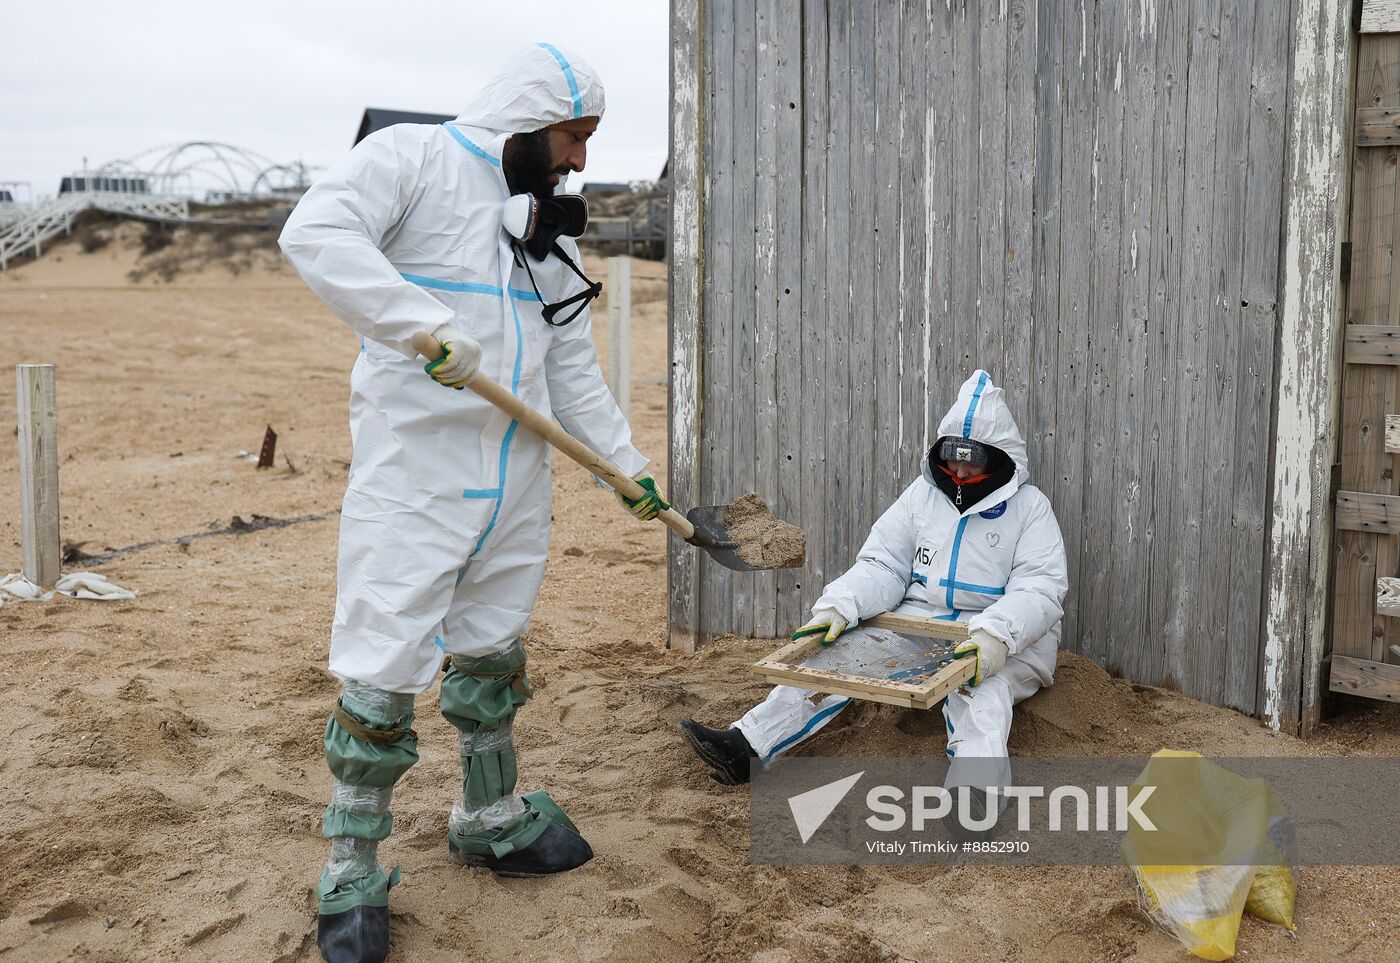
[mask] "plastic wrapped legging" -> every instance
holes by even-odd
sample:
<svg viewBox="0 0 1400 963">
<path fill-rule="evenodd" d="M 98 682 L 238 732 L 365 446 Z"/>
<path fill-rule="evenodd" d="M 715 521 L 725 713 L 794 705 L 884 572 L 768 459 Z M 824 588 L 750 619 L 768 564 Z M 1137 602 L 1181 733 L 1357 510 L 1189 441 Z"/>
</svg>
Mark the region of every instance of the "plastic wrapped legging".
<svg viewBox="0 0 1400 963">
<path fill-rule="evenodd" d="M 322 914 L 338 913 L 358 905 L 387 906 L 389 887 L 397 881 L 397 869 L 388 874 L 377 862 L 377 843 L 389 835 L 392 823 L 390 804 L 394 784 L 418 760 L 417 735 L 412 729 L 414 695 L 389 692 L 349 680 L 343 684 L 341 697 L 327 724 L 324 738 L 325 758 L 335 780 L 330 801 L 323 818 L 323 835 L 331 840 L 331 852 L 317 889 Z"/>
<path fill-rule="evenodd" d="M 511 725 L 517 710 L 532 694 L 525 673 L 526 654 L 518 639 L 505 652 L 481 657 L 450 656 L 441 689 L 441 712 L 459 732 L 463 779 L 461 796 L 454 805 L 448 826 L 452 843 L 465 853 L 501 857 L 530 845 L 547 828 L 548 819 L 515 793 L 517 775 Z"/>
</svg>

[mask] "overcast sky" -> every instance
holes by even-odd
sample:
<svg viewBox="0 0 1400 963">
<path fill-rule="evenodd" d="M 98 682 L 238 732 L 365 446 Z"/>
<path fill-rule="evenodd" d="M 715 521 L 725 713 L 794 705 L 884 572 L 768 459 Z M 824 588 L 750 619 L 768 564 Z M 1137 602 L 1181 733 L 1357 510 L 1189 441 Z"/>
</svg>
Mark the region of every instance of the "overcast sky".
<svg viewBox="0 0 1400 963">
<path fill-rule="evenodd" d="M 283 163 L 298 160 L 324 168 L 348 150 L 365 106 L 457 114 L 518 46 L 542 40 L 570 49 L 594 65 L 607 90 L 607 113 L 591 144 L 587 171 L 569 182 L 574 188 L 589 180 L 655 179 L 667 151 L 668 85 L 667 3 L 663 0 L 517 0 L 505 3 L 476 0 L 344 0 L 325 2 L 255 0 L 218 4 L 148 0 L 133 4 L 88 1 L 49 3 L 19 0 L 6 4 L 0 34 L 0 181 L 29 181 L 35 197 L 55 194 L 61 176 L 88 164 L 133 157 L 149 149 L 197 140 L 228 142 Z"/>
</svg>

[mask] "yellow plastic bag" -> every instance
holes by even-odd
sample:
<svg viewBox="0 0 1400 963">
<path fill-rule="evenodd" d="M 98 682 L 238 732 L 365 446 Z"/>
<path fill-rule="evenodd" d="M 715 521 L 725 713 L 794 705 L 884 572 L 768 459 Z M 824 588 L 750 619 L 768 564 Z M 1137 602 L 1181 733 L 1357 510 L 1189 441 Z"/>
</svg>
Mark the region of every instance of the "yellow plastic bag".
<svg viewBox="0 0 1400 963">
<path fill-rule="evenodd" d="M 1150 831 L 1134 823 L 1121 842 L 1124 859 L 1133 870 L 1146 914 L 1199 958 L 1224 961 L 1233 957 L 1242 913 L 1247 910 L 1259 918 L 1293 928 L 1294 879 L 1269 837 L 1269 827 L 1280 825 L 1286 815 L 1263 781 L 1247 779 L 1201 758 L 1197 753 L 1163 750 L 1154 755 L 1133 787 L 1155 787 L 1143 809 L 1156 828 Z"/>
<path fill-rule="evenodd" d="M 1291 869 L 1286 865 L 1266 865 L 1258 867 L 1245 904 L 1245 912 L 1261 920 L 1285 927 L 1291 931 L 1297 930 L 1294 920 L 1294 908 L 1296 892 L 1296 883 Z"/>
</svg>

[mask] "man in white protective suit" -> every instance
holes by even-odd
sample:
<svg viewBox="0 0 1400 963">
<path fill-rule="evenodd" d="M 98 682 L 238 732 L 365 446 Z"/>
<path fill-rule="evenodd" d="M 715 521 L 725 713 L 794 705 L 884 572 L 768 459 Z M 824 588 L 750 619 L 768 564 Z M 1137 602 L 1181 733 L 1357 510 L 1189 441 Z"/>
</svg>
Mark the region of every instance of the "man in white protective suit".
<svg viewBox="0 0 1400 963">
<path fill-rule="evenodd" d="M 1052 682 L 1067 580 L 1063 541 L 1048 498 L 1028 481 L 1026 446 L 1002 395 L 985 371 L 977 370 L 960 388 L 958 399 L 939 424 L 939 437 L 922 461 L 922 474 L 876 522 L 854 565 L 826 588 L 812 608 L 812 619 L 792 637 L 821 633 L 831 643 L 849 626 L 885 611 L 967 622 L 971 637 L 955 651 L 976 660 L 975 677 L 966 689 L 953 692 L 944 703 L 948 757 L 1006 760 L 1013 705 Z M 790 686 L 776 686 L 769 696 L 726 730 L 711 729 L 687 719 L 680 725 L 689 744 L 725 784 L 748 783 L 752 758 L 767 762 L 825 727 L 852 700 L 836 695 L 822 696 Z M 982 773 L 1003 768 L 995 763 L 975 767 Z"/>
<path fill-rule="evenodd" d="M 624 508 L 645 520 L 667 507 L 599 370 L 587 307 L 600 288 L 583 278 L 574 241 L 587 217 L 581 198 L 554 194 L 563 177 L 584 168 L 588 140 L 604 113 L 604 90 L 593 70 L 572 53 L 541 43 L 517 54 L 460 117 L 444 125 L 398 125 L 373 133 L 316 182 L 294 210 L 281 237 L 282 250 L 306 283 L 361 335 L 361 353 L 351 373 L 350 419 L 354 453 L 342 513 L 330 669 L 343 685 L 323 739 L 334 784 L 322 827 L 332 849 L 320 881 L 318 946 L 332 963 L 385 959 L 388 949 L 388 888 L 398 880 L 377 863 L 376 845 L 390 834 L 392 786 L 417 759 L 413 699 L 442 674 L 441 711 L 459 733 L 463 784 L 449 821 L 448 846 L 452 860 L 507 876 L 535 876 L 566 871 L 591 859 L 592 850 L 559 807 L 543 791 L 518 796 L 511 719 L 531 694 L 521 641 L 544 573 L 551 518 L 550 447 L 472 391 L 460 391 L 480 370 L 534 408 L 554 414 L 564 427 L 642 483 L 648 494 Z M 425 369 L 409 343 L 422 332 L 434 335 L 446 355 Z"/>
</svg>

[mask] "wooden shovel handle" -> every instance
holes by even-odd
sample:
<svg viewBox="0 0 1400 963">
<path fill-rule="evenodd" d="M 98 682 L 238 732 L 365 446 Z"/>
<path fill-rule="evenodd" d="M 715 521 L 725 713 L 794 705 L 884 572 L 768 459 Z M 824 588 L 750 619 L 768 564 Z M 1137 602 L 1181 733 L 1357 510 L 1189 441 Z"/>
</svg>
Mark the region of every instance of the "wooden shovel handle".
<svg viewBox="0 0 1400 963">
<path fill-rule="evenodd" d="M 647 494 L 644 488 L 582 442 L 565 431 L 551 419 L 546 417 L 522 401 L 501 385 L 485 375 L 478 372 L 467 385 L 467 387 L 526 427 L 544 438 L 553 446 L 632 501 Z M 656 517 L 687 541 L 694 536 L 694 528 L 686 517 L 669 507 Z M 414 350 L 429 361 L 439 360 L 444 354 L 438 341 L 429 334 L 419 332 L 410 340 Z"/>
</svg>

